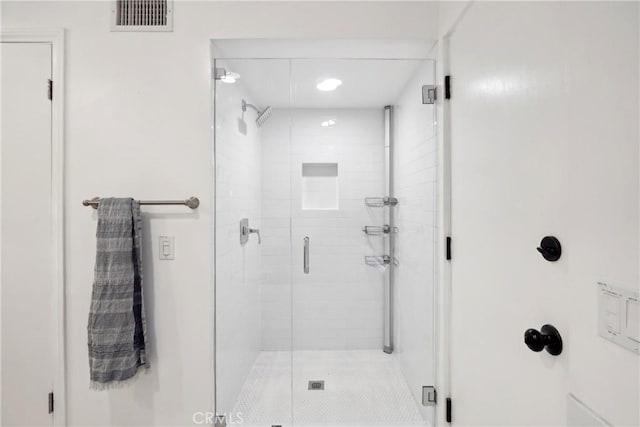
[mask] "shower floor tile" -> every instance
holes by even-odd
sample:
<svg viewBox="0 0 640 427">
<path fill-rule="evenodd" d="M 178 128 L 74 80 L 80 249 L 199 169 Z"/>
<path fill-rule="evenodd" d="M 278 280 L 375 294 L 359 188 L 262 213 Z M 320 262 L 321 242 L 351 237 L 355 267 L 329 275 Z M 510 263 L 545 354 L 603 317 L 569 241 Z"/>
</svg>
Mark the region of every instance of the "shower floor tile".
<svg viewBox="0 0 640 427">
<path fill-rule="evenodd" d="M 427 424 L 422 417 L 393 355 L 388 355 L 379 350 L 358 350 L 354 351 L 325 351 L 261 352 L 255 362 L 241 391 L 233 411 L 241 414 L 243 421 L 242 426 L 269 427 L 273 425 L 292 426 L 423 426 Z M 308 390 L 309 381 L 324 380 L 324 390 Z"/>
</svg>

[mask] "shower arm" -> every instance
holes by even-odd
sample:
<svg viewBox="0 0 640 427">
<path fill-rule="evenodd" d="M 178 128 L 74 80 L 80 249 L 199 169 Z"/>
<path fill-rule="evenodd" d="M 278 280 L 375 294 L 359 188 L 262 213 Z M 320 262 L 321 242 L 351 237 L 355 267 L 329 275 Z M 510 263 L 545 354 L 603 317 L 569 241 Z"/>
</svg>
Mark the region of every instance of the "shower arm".
<svg viewBox="0 0 640 427">
<path fill-rule="evenodd" d="M 245 112 L 247 111 L 247 107 L 249 107 L 253 109 L 257 114 L 260 114 L 260 110 L 255 106 L 251 104 L 247 103 L 243 98 L 242 103 L 242 111 Z"/>
</svg>

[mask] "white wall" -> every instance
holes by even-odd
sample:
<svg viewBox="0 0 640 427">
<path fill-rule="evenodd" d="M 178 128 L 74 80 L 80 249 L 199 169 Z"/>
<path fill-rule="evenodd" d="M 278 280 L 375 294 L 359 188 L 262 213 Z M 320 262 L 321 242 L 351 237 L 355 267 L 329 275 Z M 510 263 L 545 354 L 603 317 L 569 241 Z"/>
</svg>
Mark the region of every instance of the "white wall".
<svg viewBox="0 0 640 427">
<path fill-rule="evenodd" d="M 383 275 L 375 269 L 364 265 L 364 255 L 380 254 L 382 250 L 382 237 L 366 237 L 361 230 L 364 225 L 382 224 L 382 209 L 366 209 L 363 198 L 381 194 L 383 187 L 384 123 L 382 108 L 366 110 L 338 109 L 312 109 L 276 110 L 264 129 L 263 168 L 263 209 L 265 220 L 264 264 L 266 269 L 263 284 L 263 350 L 291 350 L 291 299 L 293 299 L 293 350 L 325 350 L 382 349 L 382 295 Z M 310 210 L 302 208 L 301 163 L 338 163 L 338 210 Z M 302 274 L 302 243 L 305 236 L 310 238 L 310 274 Z M 331 118 L 336 121 L 335 127 L 321 127 L 321 122 Z M 289 231 L 290 217 L 293 230 Z"/>
<path fill-rule="evenodd" d="M 262 258 L 257 236 L 252 235 L 246 244 L 241 245 L 239 238 L 239 222 L 241 218 L 248 218 L 250 228 L 261 228 L 261 193 L 262 147 L 260 130 L 255 123 L 253 110 L 242 115 L 241 103 L 243 99 L 251 101 L 251 96 L 244 88 L 241 79 L 234 84 L 216 83 L 216 178 L 215 182 L 216 196 L 215 256 L 216 302 L 215 312 L 216 324 L 217 409 L 218 413 L 230 413 L 236 398 L 260 350 L 261 342 L 261 317 L 260 284 L 262 276 Z M 217 63 L 221 67 L 225 67 L 225 63 Z M 243 119 L 244 127 L 238 121 Z"/>
<path fill-rule="evenodd" d="M 576 30 L 569 39 L 566 54 L 572 64 L 567 106 L 569 135 L 568 142 L 571 152 L 568 171 L 562 171 L 568 180 L 569 190 L 565 199 L 568 219 L 567 235 L 568 293 L 570 342 L 569 365 L 570 372 L 569 391 L 609 422 L 619 426 L 640 424 L 640 357 L 596 335 L 597 323 L 595 282 L 599 280 L 640 292 L 640 81 L 640 3 L 627 3 L 583 5 L 579 13 L 565 5 L 561 7 L 561 16 Z M 593 96 L 600 99 L 610 99 L 606 105 L 593 109 Z M 606 86 L 594 88 L 592 82 L 597 80 L 608 81 Z M 602 369 L 603 360 L 611 368 Z M 596 34 L 592 30 L 595 25 L 599 30 Z"/>
<path fill-rule="evenodd" d="M 211 292 L 212 252 L 212 183 L 209 39 L 214 38 L 369 38 L 434 39 L 435 5 L 423 3 L 334 3 L 330 9 L 321 3 L 221 2 L 175 2 L 175 31 L 171 33 L 109 33 L 109 2 L 2 2 L 2 27 L 67 28 L 65 220 L 68 422 L 72 425 L 171 425 L 191 423 L 192 411 L 211 410 L 213 398 L 212 369 Z M 83 199 L 94 196 L 129 195 L 141 198 L 171 198 L 195 195 L 201 198 L 201 208 L 195 213 L 180 207 L 145 207 L 147 303 L 153 372 L 130 388 L 102 393 L 88 391 L 86 328 L 94 258 L 95 213 L 80 204 Z M 157 235 L 176 235 L 176 260 L 159 262 L 155 257 Z"/>
<path fill-rule="evenodd" d="M 398 199 L 396 225 L 399 230 L 396 240 L 396 255 L 400 265 L 395 269 L 396 315 L 396 338 L 395 353 L 407 383 L 425 419 L 432 419 L 432 408 L 422 406 L 422 386 L 434 384 L 435 376 L 435 335 L 436 250 L 435 241 L 437 232 L 436 211 L 437 147 L 434 110 L 434 106 L 422 104 L 422 85 L 434 83 L 434 62 L 425 61 L 411 78 L 397 102 L 395 110 L 395 166 L 394 171 L 395 195 Z"/>
<path fill-rule="evenodd" d="M 613 425 L 638 425 L 639 373 L 638 356 L 597 336 L 596 281 L 604 281 L 637 290 L 639 281 L 638 197 L 638 3 L 501 3 L 480 2 L 472 4 L 450 37 L 452 156 L 453 250 L 452 275 L 452 391 L 455 425 L 564 425 L 566 421 L 566 395 L 570 392 Z M 550 322 L 559 328 L 565 343 L 565 352 L 557 358 L 529 351 L 522 341 L 523 330 Z M 534 249 L 545 234 L 556 234 L 563 244 L 563 257 L 556 263 L 546 263 Z"/>
</svg>

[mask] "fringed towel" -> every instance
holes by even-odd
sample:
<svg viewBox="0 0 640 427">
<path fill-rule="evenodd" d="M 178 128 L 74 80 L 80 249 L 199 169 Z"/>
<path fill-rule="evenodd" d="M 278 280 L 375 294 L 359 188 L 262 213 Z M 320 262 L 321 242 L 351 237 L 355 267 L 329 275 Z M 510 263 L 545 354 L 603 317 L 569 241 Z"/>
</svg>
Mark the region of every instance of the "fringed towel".
<svg viewBox="0 0 640 427">
<path fill-rule="evenodd" d="M 101 390 L 122 386 L 131 381 L 140 370 L 146 370 L 149 366 L 146 353 L 146 328 L 142 286 L 143 282 L 141 247 L 141 220 L 139 202 L 129 198 L 105 198 L 100 200 L 98 209 L 97 248 L 92 298 L 88 326 L 88 342 L 91 388 Z"/>
</svg>

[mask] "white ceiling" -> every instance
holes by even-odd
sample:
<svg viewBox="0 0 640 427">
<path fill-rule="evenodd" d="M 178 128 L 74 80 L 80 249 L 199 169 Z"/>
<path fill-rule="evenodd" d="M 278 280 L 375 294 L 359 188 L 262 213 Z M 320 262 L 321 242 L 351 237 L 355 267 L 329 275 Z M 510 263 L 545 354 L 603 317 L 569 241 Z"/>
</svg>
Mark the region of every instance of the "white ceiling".
<svg viewBox="0 0 640 427">
<path fill-rule="evenodd" d="M 275 108 L 381 108 L 396 102 L 405 86 L 424 60 L 410 59 L 370 59 L 240 59 L 219 61 L 218 65 L 241 75 L 237 84 L 244 86 L 253 99 L 247 101 L 255 104 L 262 108 L 269 105 Z M 317 83 L 326 78 L 339 78 L 344 84 L 332 92 L 322 92 L 316 89 Z"/>
<path fill-rule="evenodd" d="M 211 44 L 211 53 L 213 58 L 280 59 L 302 58 L 315 59 L 333 58 L 340 59 L 369 59 L 373 58 L 396 59 L 419 59 L 432 58 L 431 53 L 436 40 L 422 39 L 344 39 L 212 39 Z"/>
</svg>

